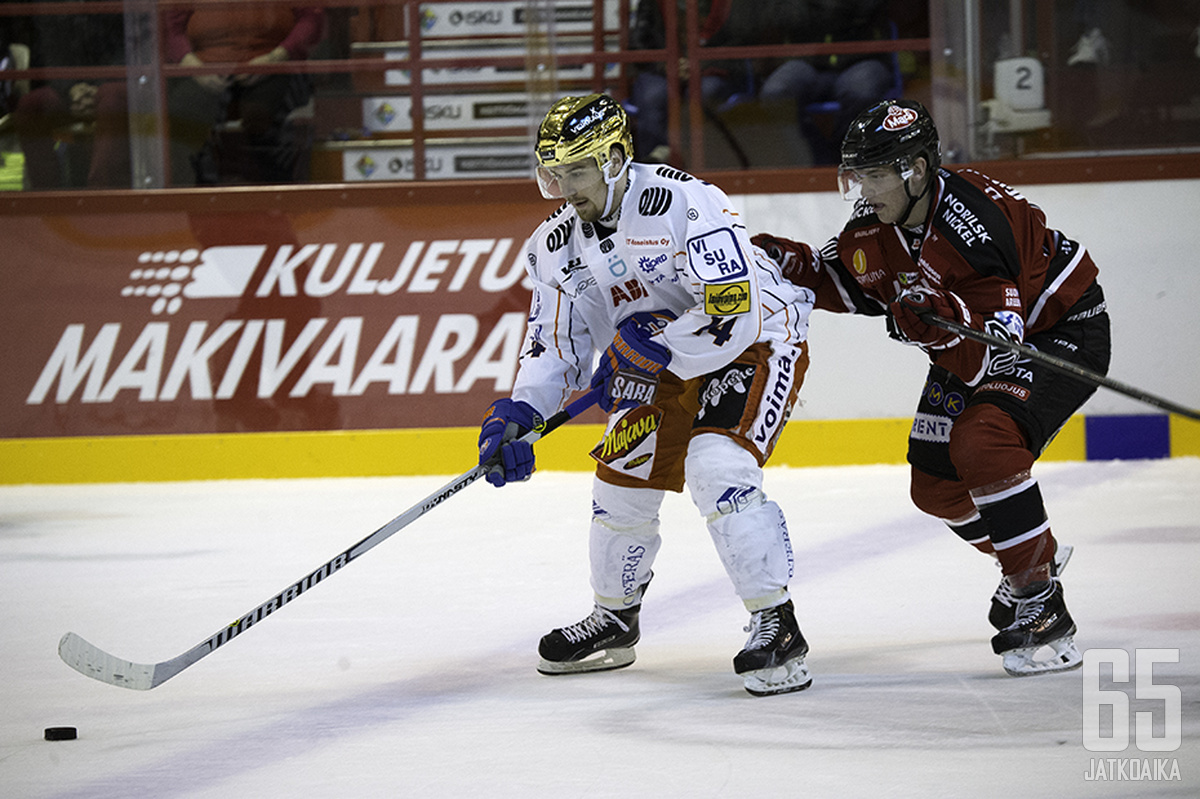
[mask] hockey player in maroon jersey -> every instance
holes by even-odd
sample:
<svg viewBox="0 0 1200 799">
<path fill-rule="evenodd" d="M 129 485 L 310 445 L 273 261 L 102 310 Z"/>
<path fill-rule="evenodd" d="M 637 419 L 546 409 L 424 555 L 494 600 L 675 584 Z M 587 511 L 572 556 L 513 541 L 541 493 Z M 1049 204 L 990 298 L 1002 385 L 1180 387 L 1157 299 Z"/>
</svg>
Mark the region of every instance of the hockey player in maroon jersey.
<svg viewBox="0 0 1200 799">
<path fill-rule="evenodd" d="M 842 196 L 857 203 L 846 228 L 819 253 L 804 244 L 764 234 L 752 239 L 778 262 L 787 278 L 816 292 L 818 309 L 886 317 L 890 336 L 925 350 L 931 363 L 910 434 L 911 496 L 918 508 L 943 520 L 960 538 L 998 559 L 1003 577 L 993 597 L 989 620 L 998 630 L 991 643 L 1008 673 L 1019 676 L 1078 668 L 1082 659 L 1072 639 L 1077 629 L 1066 607 L 1058 574 L 1071 548 L 1057 547 L 1031 466 L 1063 424 L 1091 396 L 1095 387 L 1046 369 L 1006 349 L 986 346 L 921 320 L 929 313 L 1024 344 L 1104 374 L 1110 358 L 1109 322 L 1095 264 L 1082 246 L 1046 224 L 1044 213 L 1012 188 L 973 170 L 941 168 L 938 132 L 926 108 L 910 100 L 879 103 L 856 118 L 844 140 L 838 178 Z"/>
</svg>

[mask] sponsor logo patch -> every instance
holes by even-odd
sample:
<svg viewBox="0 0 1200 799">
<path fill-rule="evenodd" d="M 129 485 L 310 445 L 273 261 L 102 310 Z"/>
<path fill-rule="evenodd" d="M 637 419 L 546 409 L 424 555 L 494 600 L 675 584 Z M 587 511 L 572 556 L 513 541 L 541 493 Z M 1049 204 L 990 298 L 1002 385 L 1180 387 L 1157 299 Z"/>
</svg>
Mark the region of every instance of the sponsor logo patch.
<svg viewBox="0 0 1200 799">
<path fill-rule="evenodd" d="M 748 273 L 747 263 L 732 231 L 727 228 L 720 228 L 688 240 L 686 247 L 691 270 L 699 282 L 710 283 L 728 281 L 746 277 Z"/>
<path fill-rule="evenodd" d="M 916 413 L 910 433 L 910 438 L 914 440 L 935 443 L 948 443 L 953 422 L 950 418 L 944 416 L 921 413 Z"/>
<path fill-rule="evenodd" d="M 649 477 L 653 464 L 658 431 L 663 414 L 659 408 L 648 405 L 640 405 L 612 417 L 603 439 L 590 453 L 593 458 L 611 468 L 641 479 Z"/>
<path fill-rule="evenodd" d="M 717 316 L 739 315 L 749 312 L 751 308 L 749 280 L 729 284 L 705 285 L 704 309 L 706 314 Z"/>
<path fill-rule="evenodd" d="M 976 391 L 995 391 L 1004 393 L 1014 397 L 1022 401 L 1026 401 L 1029 397 L 1029 389 L 1025 387 L 1004 381 L 991 381 L 980 386 Z"/>
<path fill-rule="evenodd" d="M 898 106 L 891 106 L 883 123 L 884 130 L 895 131 L 905 129 L 917 121 L 918 115 L 916 111 Z"/>
</svg>

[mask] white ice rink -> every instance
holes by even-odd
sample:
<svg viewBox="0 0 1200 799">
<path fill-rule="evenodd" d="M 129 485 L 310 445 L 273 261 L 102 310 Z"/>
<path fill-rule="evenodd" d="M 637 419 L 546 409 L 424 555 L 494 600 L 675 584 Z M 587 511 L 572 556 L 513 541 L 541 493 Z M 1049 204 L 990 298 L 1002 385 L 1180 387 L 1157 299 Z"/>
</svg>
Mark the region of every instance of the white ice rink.
<svg viewBox="0 0 1200 799">
<path fill-rule="evenodd" d="M 1182 747 L 1170 752 L 1139 752 L 1131 717 L 1136 710 L 1153 715 L 1152 736 L 1165 735 L 1166 702 L 1129 694 L 1130 746 L 1120 753 L 1086 751 L 1084 677 L 1080 671 L 1023 680 L 1004 676 L 988 642 L 987 606 L 1000 572 L 990 562 L 909 505 L 906 468 L 891 466 L 767 471 L 767 491 L 788 513 L 799 572 L 792 587 L 815 681 L 808 691 L 765 699 L 748 696 L 730 667 L 747 621 L 687 496 L 669 496 L 663 511 L 664 543 L 642 615 L 643 636 L 634 666 L 602 674 L 544 678 L 535 672 L 537 640 L 550 628 L 579 620 L 591 609 L 585 558 L 590 476 L 539 472 L 531 482 L 500 490 L 474 485 L 154 691 L 134 692 L 86 679 L 57 659 L 57 640 L 69 629 L 122 658 L 151 663 L 180 654 L 331 558 L 445 482 L 446 478 L 359 479 L 0 488 L 0 796 L 12 798 L 475 797 L 1083 797 L 1200 796 L 1200 459 L 1165 461 L 1041 464 L 1036 468 L 1058 538 L 1077 547 L 1064 581 L 1081 648 L 1177 649 L 1180 662 L 1156 665 L 1153 680 L 1182 690 Z M 1101 757 L 1174 762 L 1181 781 L 1095 781 L 1084 779 Z M 77 726 L 78 741 L 46 742 L 44 727 Z"/>
</svg>

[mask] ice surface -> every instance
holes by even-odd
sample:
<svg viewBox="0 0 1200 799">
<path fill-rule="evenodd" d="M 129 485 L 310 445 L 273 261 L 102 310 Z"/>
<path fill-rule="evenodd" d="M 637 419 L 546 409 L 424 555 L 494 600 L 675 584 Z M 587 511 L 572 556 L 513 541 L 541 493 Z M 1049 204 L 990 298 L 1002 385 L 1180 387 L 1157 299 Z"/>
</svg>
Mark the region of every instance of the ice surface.
<svg viewBox="0 0 1200 799">
<path fill-rule="evenodd" d="M 906 469 L 894 466 L 768 470 L 766 489 L 787 513 L 798 560 L 792 591 L 811 651 L 812 689 L 779 697 L 751 698 L 732 671 L 731 660 L 744 641 L 746 617 L 687 496 L 668 496 L 663 512 L 664 543 L 644 611 L 637 662 L 626 670 L 549 678 L 535 673 L 537 639 L 548 629 L 581 619 L 591 609 L 586 563 L 590 476 L 540 472 L 529 483 L 504 488 L 474 485 L 212 654 L 151 692 L 128 691 L 86 679 L 57 659 L 57 640 L 70 629 L 120 658 L 153 663 L 183 652 L 337 554 L 445 482 L 445 478 L 350 479 L 0 488 L 0 652 L 0 794 L 6 797 L 516 797 L 1055 797 L 1200 795 L 1200 459 L 1038 465 L 1037 470 L 1057 536 L 1077 547 L 1064 580 L 1081 648 L 1178 648 L 1179 662 L 1155 666 L 1154 679 L 1182 689 L 1183 745 L 1172 753 L 1126 752 L 1095 753 L 1084 750 L 1082 672 L 1023 679 L 1006 678 L 988 644 L 987 604 L 1000 574 L 993 564 L 909 505 Z M 1095 782 L 1084 779 L 1094 758 L 1173 758 L 1181 782 Z M 41 731 L 56 724 L 78 727 L 77 741 L 45 742 Z M 1163 702 L 1131 698 L 1132 711 L 1152 711 L 1161 736 Z"/>
</svg>

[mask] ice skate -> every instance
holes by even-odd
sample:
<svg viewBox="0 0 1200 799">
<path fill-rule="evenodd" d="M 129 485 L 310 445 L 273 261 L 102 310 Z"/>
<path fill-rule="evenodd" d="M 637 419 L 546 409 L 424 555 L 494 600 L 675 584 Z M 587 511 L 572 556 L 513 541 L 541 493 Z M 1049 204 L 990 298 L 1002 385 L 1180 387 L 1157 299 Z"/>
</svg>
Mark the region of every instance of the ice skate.
<svg viewBox="0 0 1200 799">
<path fill-rule="evenodd" d="M 1061 584 L 1057 579 L 1051 579 L 1043 590 L 1032 596 L 1017 598 L 1015 622 L 992 637 L 992 645 L 995 653 L 1002 656 L 1004 671 L 1013 676 L 1029 676 L 1070 670 L 1082 666 L 1082 656 L 1072 640 L 1077 629 L 1066 607 Z M 1053 654 L 1038 659 L 1038 652 L 1047 649 Z"/>
<path fill-rule="evenodd" d="M 793 603 L 789 600 L 783 604 L 752 613 L 750 625 L 746 629 L 750 634 L 744 649 L 733 660 L 735 673 L 742 675 L 745 689 L 754 696 L 765 696 L 802 690 L 810 686 L 812 681 L 805 660 L 808 646 L 795 620 Z"/>
<path fill-rule="evenodd" d="M 1017 598 L 1013 592 L 1011 584 L 1007 576 L 1003 576 L 992 598 L 988 619 L 990 624 L 998 630 L 1002 630 L 1011 625 L 1015 620 Z M 1058 545 L 1051 563 L 1051 576 L 1056 578 L 1062 574 L 1073 553 L 1073 545 Z"/>
<path fill-rule="evenodd" d="M 553 630 L 542 638 L 539 645 L 540 662 L 537 670 L 543 674 L 552 675 L 610 670 L 628 666 L 635 661 L 634 645 L 640 638 L 638 619 L 640 606 L 618 611 L 610 610 L 596 605 L 589 616 L 576 624 Z"/>
</svg>

